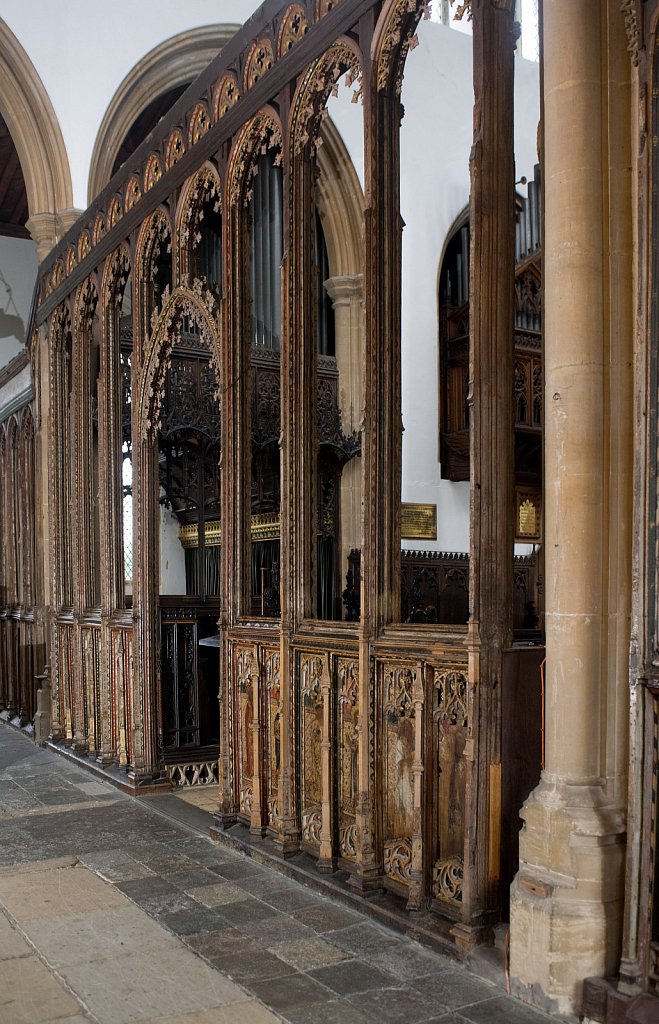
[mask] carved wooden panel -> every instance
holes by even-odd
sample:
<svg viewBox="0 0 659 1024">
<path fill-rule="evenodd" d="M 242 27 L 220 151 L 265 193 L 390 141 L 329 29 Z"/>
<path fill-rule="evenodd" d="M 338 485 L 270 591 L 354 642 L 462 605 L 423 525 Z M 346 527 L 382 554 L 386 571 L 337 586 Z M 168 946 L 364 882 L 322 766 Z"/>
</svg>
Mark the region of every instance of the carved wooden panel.
<svg viewBox="0 0 659 1024">
<path fill-rule="evenodd" d="M 275 831 L 280 821 L 279 800 L 279 788 L 281 764 L 281 716 L 280 671 L 280 651 L 266 649 L 263 654 L 264 670 L 264 687 L 266 740 L 265 761 L 265 799 L 267 811 L 267 825 Z"/>
<path fill-rule="evenodd" d="M 359 665 L 356 659 L 342 659 L 338 660 L 337 671 L 338 678 L 337 725 L 338 829 L 339 856 L 348 860 L 355 860 L 357 849 L 356 804 L 358 792 L 358 734 L 359 712 Z"/>
<path fill-rule="evenodd" d="M 300 796 L 302 835 L 303 842 L 315 848 L 319 847 L 322 816 L 321 746 L 323 721 L 323 700 L 321 688 L 323 661 L 320 657 L 301 653 L 299 657 L 300 723 Z"/>
<path fill-rule="evenodd" d="M 462 902 L 466 772 L 464 752 L 467 735 L 467 677 L 464 668 L 434 670 L 432 705 L 433 757 L 430 772 L 436 788 L 433 818 L 436 829 L 434 837 L 435 850 L 432 872 L 432 895 L 439 903 L 458 905 Z"/>
<path fill-rule="evenodd" d="M 101 639 L 100 628 L 85 628 L 81 629 L 82 651 L 82 690 L 84 702 L 84 717 L 86 725 L 84 735 L 85 743 L 90 753 L 97 751 L 100 738 L 100 710 L 99 687 L 100 665 L 100 647 Z"/>
<path fill-rule="evenodd" d="M 253 802 L 253 782 L 256 761 L 255 757 L 253 732 L 254 710 L 252 674 L 255 670 L 253 648 L 236 648 L 234 653 L 235 663 L 235 677 L 237 690 L 236 705 L 237 722 L 238 786 L 239 808 L 240 813 L 247 818 L 251 817 Z"/>
<path fill-rule="evenodd" d="M 412 868 L 412 836 L 414 829 L 414 785 L 412 769 L 415 749 L 415 710 L 412 697 L 417 677 L 417 667 L 404 665 L 383 666 L 382 697 L 383 727 L 382 731 L 383 821 L 384 853 L 384 870 L 387 881 L 398 887 L 410 885 Z"/>
</svg>

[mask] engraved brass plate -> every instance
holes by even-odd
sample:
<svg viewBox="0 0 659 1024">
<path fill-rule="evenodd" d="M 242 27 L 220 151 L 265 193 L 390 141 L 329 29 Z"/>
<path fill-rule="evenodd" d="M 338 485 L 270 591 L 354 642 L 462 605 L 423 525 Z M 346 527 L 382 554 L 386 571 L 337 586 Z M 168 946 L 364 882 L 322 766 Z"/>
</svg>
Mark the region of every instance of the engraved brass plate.
<svg viewBox="0 0 659 1024">
<path fill-rule="evenodd" d="M 437 540 L 437 506 L 433 504 L 401 503 L 401 539 Z"/>
<path fill-rule="evenodd" d="M 517 490 L 516 495 L 516 542 L 538 542 L 541 538 L 541 495 L 539 491 L 533 491 Z"/>
</svg>

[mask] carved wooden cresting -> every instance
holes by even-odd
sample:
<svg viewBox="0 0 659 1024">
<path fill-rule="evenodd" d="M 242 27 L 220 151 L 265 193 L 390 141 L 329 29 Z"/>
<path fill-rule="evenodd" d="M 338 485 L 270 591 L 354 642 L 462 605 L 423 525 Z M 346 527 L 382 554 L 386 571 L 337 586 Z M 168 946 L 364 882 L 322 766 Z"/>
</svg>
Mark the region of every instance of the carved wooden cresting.
<svg viewBox="0 0 659 1024">
<path fill-rule="evenodd" d="M 47 340 L 51 389 L 44 434 L 53 468 L 47 485 L 53 537 L 50 655 L 53 672 L 53 734 L 91 756 L 124 766 L 136 787 L 166 778 L 179 785 L 219 782 L 218 827 L 241 821 L 256 835 L 269 834 L 284 857 L 305 849 L 323 871 L 343 868 L 356 892 L 390 889 L 404 910 L 430 910 L 440 930 L 460 944 L 474 943 L 497 913 L 484 858 L 499 819 L 488 803 L 487 780 L 499 756 L 496 660 L 512 633 L 514 586 L 526 601 L 537 601 L 536 563 L 512 565 L 513 434 L 507 462 L 493 446 L 515 392 L 524 425 L 536 425 L 539 382 L 533 345 L 519 351 L 518 383 L 509 360 L 497 368 L 506 397 L 500 409 L 469 393 L 469 422 L 480 424 L 470 463 L 500 525 L 484 510 L 467 556 L 401 553 L 400 284 L 399 135 L 403 70 L 427 4 L 416 0 L 268 0 L 186 94 L 189 103 L 163 119 L 41 267 L 35 322 Z M 349 163 L 325 117 L 332 96 L 347 83 L 357 102 L 364 138 L 364 193 L 352 211 L 336 206 L 337 189 L 320 149 L 325 137 L 344 168 Z M 513 185 L 480 149 L 484 179 L 502 181 L 493 227 L 514 246 Z M 485 72 L 513 61 L 510 12 L 498 5 L 496 37 L 479 55 Z M 328 264 L 326 233 L 349 221 L 356 259 L 339 277 Z M 483 295 L 499 279 L 512 319 L 515 281 L 492 247 L 483 253 Z M 30 434 L 17 422 L 0 436 L 0 467 L 14 475 Z M 519 307 L 537 334 L 537 278 L 532 267 L 518 275 Z M 14 552 L 6 560 L 4 618 L 29 616 L 29 600 L 15 593 Z M 360 547 L 348 566 L 346 494 L 348 480 L 358 481 L 360 499 L 351 521 Z M 342 362 L 339 343 L 350 328 L 359 346 L 353 369 Z M 502 132 L 478 94 L 478 131 Z M 29 704 L 17 680 L 6 693 L 13 710 Z M 2 658 L 16 660 L 14 633 L 2 629 Z M 482 591 L 485 551 L 500 559 Z M 174 593 L 161 582 L 172 577 L 173 549 L 181 561 Z M 475 40 L 483 42 L 482 1 L 474 10 Z M 482 346 L 488 329 L 481 302 L 477 327 Z M 485 613 L 486 601 L 502 610 L 496 624 Z M 345 393 L 352 393 L 357 415 L 347 415 Z"/>
</svg>

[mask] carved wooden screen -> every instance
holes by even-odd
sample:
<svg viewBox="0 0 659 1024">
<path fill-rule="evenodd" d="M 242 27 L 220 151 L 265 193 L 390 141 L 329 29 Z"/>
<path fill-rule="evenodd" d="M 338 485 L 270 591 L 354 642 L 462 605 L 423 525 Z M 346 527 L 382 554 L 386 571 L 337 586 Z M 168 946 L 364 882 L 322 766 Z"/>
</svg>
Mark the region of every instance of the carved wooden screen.
<svg viewBox="0 0 659 1024">
<path fill-rule="evenodd" d="M 323 662 L 321 658 L 300 654 L 299 674 L 300 682 L 300 791 L 302 834 L 303 842 L 315 849 L 319 848 L 322 817 L 321 749 L 323 716 L 323 697 L 321 687 L 321 681 L 323 670 Z"/>
<path fill-rule="evenodd" d="M 412 768 L 415 755 L 415 725 L 416 711 L 411 694 L 417 680 L 418 668 L 405 666 L 384 666 L 382 683 L 383 739 L 382 759 L 384 782 L 383 830 L 384 846 L 384 869 L 386 882 L 396 891 L 405 891 L 412 881 L 412 839 L 414 828 L 414 785 Z"/>
</svg>

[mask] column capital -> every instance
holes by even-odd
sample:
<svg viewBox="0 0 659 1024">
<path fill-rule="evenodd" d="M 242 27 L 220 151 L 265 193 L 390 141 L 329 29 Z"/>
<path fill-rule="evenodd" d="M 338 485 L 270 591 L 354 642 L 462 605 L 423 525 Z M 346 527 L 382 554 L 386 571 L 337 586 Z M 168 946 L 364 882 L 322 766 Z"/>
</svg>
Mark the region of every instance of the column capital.
<svg viewBox="0 0 659 1024">
<path fill-rule="evenodd" d="M 352 275 L 334 276 L 323 282 L 325 289 L 335 305 L 348 301 L 356 296 L 361 297 L 363 293 L 363 274 Z"/>
</svg>

